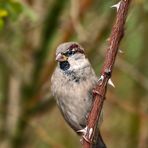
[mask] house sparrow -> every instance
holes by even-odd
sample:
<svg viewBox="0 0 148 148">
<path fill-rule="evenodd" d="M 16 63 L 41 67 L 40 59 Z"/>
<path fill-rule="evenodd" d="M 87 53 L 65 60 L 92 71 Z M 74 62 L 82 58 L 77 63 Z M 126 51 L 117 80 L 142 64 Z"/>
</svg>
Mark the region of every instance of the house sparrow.
<svg viewBox="0 0 148 148">
<path fill-rule="evenodd" d="M 96 84 L 98 80 L 98 79 L 90 63 L 87 58 L 86 58 L 84 49 L 77 43 L 75 42 L 68 42 L 60 44 L 57 48 L 56 53 L 56 60 L 58 64 L 52 76 L 51 81 L 51 89 L 52 93 L 55 97 L 59 108 L 63 116 L 72 129 L 78 133 L 84 129 L 86 127 L 88 115 L 91 110 L 92 105 L 93 101 L 92 89 Z M 99 131 L 97 129 L 97 139 L 94 141 L 97 141 L 93 144 L 93 148 L 106 148 L 106 147 L 102 139 Z"/>
</svg>

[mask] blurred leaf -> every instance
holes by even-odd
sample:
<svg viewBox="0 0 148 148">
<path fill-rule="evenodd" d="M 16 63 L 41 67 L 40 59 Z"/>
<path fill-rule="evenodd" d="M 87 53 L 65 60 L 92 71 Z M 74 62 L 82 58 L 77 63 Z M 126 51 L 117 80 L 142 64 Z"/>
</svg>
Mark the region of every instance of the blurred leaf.
<svg viewBox="0 0 148 148">
<path fill-rule="evenodd" d="M 4 21 L 1 17 L 0 19 L 0 30 L 2 30 L 4 26 Z"/>
<path fill-rule="evenodd" d="M 32 22 L 37 21 L 38 17 L 36 12 L 32 9 L 26 5 L 22 5 L 22 9 L 26 11 L 23 12 L 25 15 L 26 16 L 30 19 L 32 20 L 30 21 L 34 21 Z"/>
<path fill-rule="evenodd" d="M 4 9 L 0 9 L 0 17 L 4 17 L 8 16 L 8 11 Z"/>
<path fill-rule="evenodd" d="M 17 19 L 19 15 L 22 11 L 23 9 L 21 8 L 23 8 L 21 4 L 17 2 L 9 2 L 11 3 L 7 3 L 7 9 L 9 12 L 12 19 L 15 20 Z"/>
<path fill-rule="evenodd" d="M 9 18 L 9 15 L 12 19 L 16 19 L 20 13 L 21 13 L 23 9 L 22 8 L 22 4 L 16 1 L 2 1 L 0 4 L 0 17 L 4 17 L 8 16 Z"/>
<path fill-rule="evenodd" d="M 3 28 L 5 24 L 5 20 L 10 20 L 8 19 L 14 20 L 16 20 L 19 16 L 20 14 L 23 10 L 22 4 L 16 1 L 12 0 L 1 0 L 0 5 L 0 30 L 2 30 L 2 28 Z M 3 19 L 3 18 L 7 18 L 7 19 Z"/>
<path fill-rule="evenodd" d="M 144 10 L 148 12 L 148 1 L 146 0 L 145 0 L 145 4 L 144 2 L 143 5 Z"/>
</svg>

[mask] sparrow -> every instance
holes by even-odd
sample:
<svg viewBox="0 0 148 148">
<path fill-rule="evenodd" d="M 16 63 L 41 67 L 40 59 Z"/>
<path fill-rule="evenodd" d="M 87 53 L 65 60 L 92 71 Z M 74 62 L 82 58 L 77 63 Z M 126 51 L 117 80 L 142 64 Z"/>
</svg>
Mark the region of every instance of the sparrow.
<svg viewBox="0 0 148 148">
<path fill-rule="evenodd" d="M 86 129 L 88 116 L 91 110 L 93 101 L 94 101 L 92 91 L 94 87 L 97 83 L 98 79 L 89 61 L 86 57 L 84 48 L 79 44 L 75 42 L 67 42 L 61 44 L 57 47 L 56 54 L 56 61 L 58 62 L 56 67 L 52 75 L 51 80 L 51 91 L 56 100 L 58 106 L 63 116 L 66 121 L 74 131 L 78 133 L 78 134 L 85 129 Z M 100 134 L 99 128 L 97 131 L 97 135 L 94 137 L 98 137 L 97 138 L 93 144 L 92 148 L 106 148 L 106 147 Z"/>
</svg>

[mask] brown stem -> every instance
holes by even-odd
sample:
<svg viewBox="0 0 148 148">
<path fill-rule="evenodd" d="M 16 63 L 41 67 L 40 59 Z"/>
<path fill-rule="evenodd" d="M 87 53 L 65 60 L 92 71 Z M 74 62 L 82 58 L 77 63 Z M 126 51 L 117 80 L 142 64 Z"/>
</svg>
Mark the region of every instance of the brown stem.
<svg viewBox="0 0 148 148">
<path fill-rule="evenodd" d="M 101 74 L 103 77 L 102 81 L 98 83 L 94 90 L 94 101 L 92 109 L 89 115 L 88 121 L 87 125 L 88 129 L 83 143 L 83 148 L 89 148 L 91 147 L 91 143 L 93 141 L 95 133 L 97 123 L 100 115 L 105 98 L 105 96 L 107 88 L 107 83 L 109 79 L 111 76 L 115 60 L 117 52 L 118 52 L 119 44 L 124 34 L 124 26 L 126 19 L 129 6 L 131 0 L 121 0 L 120 6 L 117 12 L 116 20 L 114 25 L 113 26 L 111 34 L 109 38 L 109 43 L 103 67 L 101 71 Z M 89 135 L 89 129 L 94 129 L 90 137 Z M 87 142 L 85 139 L 88 139 Z M 89 140 L 90 142 L 88 142 Z"/>
</svg>

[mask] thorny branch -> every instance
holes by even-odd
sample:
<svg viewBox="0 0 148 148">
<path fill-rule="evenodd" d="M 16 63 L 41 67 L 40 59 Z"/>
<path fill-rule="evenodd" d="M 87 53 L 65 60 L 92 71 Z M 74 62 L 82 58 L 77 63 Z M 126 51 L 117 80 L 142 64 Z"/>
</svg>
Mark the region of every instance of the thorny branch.
<svg viewBox="0 0 148 148">
<path fill-rule="evenodd" d="M 113 5 L 117 8 L 117 14 L 115 23 L 113 26 L 111 34 L 108 41 L 109 42 L 105 59 L 103 67 L 101 71 L 101 79 L 95 88 L 93 92 L 94 92 L 94 101 L 93 106 L 88 118 L 87 131 L 86 135 L 83 138 L 83 148 L 90 148 L 91 146 L 91 144 L 94 138 L 96 127 L 103 105 L 105 99 L 105 95 L 107 90 L 107 85 L 108 81 L 111 77 L 112 72 L 116 56 L 118 51 L 119 45 L 120 42 L 123 37 L 124 33 L 124 26 L 126 19 L 129 6 L 131 0 L 121 0 L 117 5 Z M 90 134 L 90 131 L 92 131 L 92 134 Z"/>
</svg>

